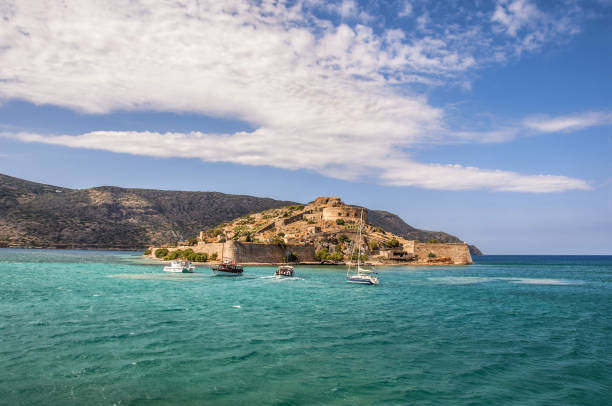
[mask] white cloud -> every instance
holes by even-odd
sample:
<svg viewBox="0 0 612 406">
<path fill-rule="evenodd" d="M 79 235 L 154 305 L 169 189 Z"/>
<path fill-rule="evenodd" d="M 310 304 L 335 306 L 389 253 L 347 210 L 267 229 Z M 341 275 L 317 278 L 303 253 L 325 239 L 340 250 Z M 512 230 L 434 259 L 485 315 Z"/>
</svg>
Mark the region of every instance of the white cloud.
<svg viewBox="0 0 612 406">
<path fill-rule="evenodd" d="M 612 125 L 612 112 L 587 112 L 583 113 L 555 117 L 537 116 L 528 118 L 523 121 L 523 125 L 540 132 L 566 132 L 573 131 L 595 126 Z"/>
<path fill-rule="evenodd" d="M 532 24 L 537 20 L 544 18 L 544 14 L 533 4 L 532 4 L 527 0 L 521 0 L 507 1 L 503 0 L 498 2 L 494 13 L 492 17 L 492 21 L 497 22 L 504 26 L 508 34 L 512 36 L 516 36 L 518 31 L 524 26 Z"/>
<path fill-rule="evenodd" d="M 401 6 L 401 8 L 398 14 L 399 17 L 407 17 L 411 15 L 413 10 L 413 7 L 410 1 L 406 0 L 404 0 Z"/>
<path fill-rule="evenodd" d="M 37 134 L 3 134 L 26 141 L 164 157 L 181 157 L 310 170 L 341 179 L 371 179 L 385 184 L 443 189 L 479 189 L 545 192 L 589 188 L 585 181 L 558 176 L 528 175 L 453 165 L 437 165 L 414 162 L 406 151 L 417 144 L 493 140 L 509 136 L 503 132 L 457 133 L 447 130 L 442 109 L 432 107 L 423 96 L 393 87 L 410 83 L 442 84 L 478 67 L 481 58 L 472 51 L 486 48 L 481 29 L 434 31 L 428 13 L 418 17 L 428 35 L 416 37 L 396 29 L 376 30 L 364 24 L 367 14 L 352 0 L 335 3 L 336 12 L 343 17 L 358 17 L 356 23 L 336 25 L 309 12 L 309 7 L 328 7 L 324 1 L 298 1 L 293 5 L 267 0 L 257 4 L 246 1 L 171 2 L 162 0 L 121 1 L 49 0 L 0 2 L 0 99 L 21 99 L 40 104 L 51 104 L 93 113 L 105 113 L 115 110 L 146 110 L 192 112 L 247 121 L 256 131 L 231 134 L 132 132 L 95 132 L 74 136 L 48 136 Z"/>
<path fill-rule="evenodd" d="M 530 0 L 498 0 L 495 9 L 491 17 L 491 21 L 508 36 L 513 37 L 513 43 L 507 44 L 519 55 L 526 51 L 531 52 L 540 48 L 547 43 L 564 37 L 562 36 L 576 34 L 579 30 L 576 22 L 581 10 L 573 3 L 559 3 L 555 9 L 554 13 L 546 13 L 541 10 Z M 503 54 L 496 54 L 496 58 L 504 57 Z"/>
<path fill-rule="evenodd" d="M 108 132 L 96 132 L 75 136 L 49 136 L 25 133 L 17 134 L 0 134 L 28 142 L 36 142 L 80 148 L 105 150 L 114 152 L 167 158 L 171 157 L 196 158 L 212 162 L 230 162 L 248 165 L 263 165 L 286 169 L 308 169 L 331 177 L 349 180 L 371 180 L 391 186 L 414 186 L 432 189 L 453 190 L 482 189 L 486 190 L 539 193 L 561 192 L 567 190 L 588 190 L 591 186 L 585 181 L 562 176 L 538 175 L 526 175 L 509 171 L 491 170 L 454 165 L 425 164 L 413 161 L 405 154 L 397 151 L 382 140 L 367 137 L 359 141 L 348 137 L 304 137 L 304 133 L 298 129 L 291 133 L 277 134 L 272 130 L 260 129 L 252 133 L 241 132 L 230 135 L 194 133 Z"/>
</svg>

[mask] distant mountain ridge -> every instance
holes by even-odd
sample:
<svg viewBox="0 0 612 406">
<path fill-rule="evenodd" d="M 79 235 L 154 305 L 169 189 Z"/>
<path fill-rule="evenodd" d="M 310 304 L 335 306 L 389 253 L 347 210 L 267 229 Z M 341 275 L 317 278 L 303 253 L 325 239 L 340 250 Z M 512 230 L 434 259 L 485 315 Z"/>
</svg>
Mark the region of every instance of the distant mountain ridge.
<svg viewBox="0 0 612 406">
<path fill-rule="evenodd" d="M 0 174 L 0 246 L 26 247 L 139 249 L 152 244 L 161 244 L 186 239 L 198 234 L 200 230 L 213 227 L 221 223 L 252 213 L 293 204 L 294 202 L 242 195 L 234 195 L 215 192 L 191 192 L 125 188 L 106 186 L 83 189 L 73 189 L 37 183 Z M 436 239 L 441 242 L 462 242 L 456 237 L 445 233 L 414 229 L 393 213 L 369 209 L 369 222 L 405 238 L 425 241 Z"/>
</svg>

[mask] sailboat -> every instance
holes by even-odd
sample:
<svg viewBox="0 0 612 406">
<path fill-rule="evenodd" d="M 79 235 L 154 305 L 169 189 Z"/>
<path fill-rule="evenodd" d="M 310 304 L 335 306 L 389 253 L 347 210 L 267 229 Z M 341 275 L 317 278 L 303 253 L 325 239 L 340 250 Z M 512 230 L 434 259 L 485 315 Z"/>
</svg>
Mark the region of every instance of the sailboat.
<svg viewBox="0 0 612 406">
<path fill-rule="evenodd" d="M 350 263 L 347 271 L 346 280 L 347 282 L 352 283 L 374 285 L 379 283 L 379 278 L 378 274 L 370 269 L 362 268 L 360 263 L 361 257 L 362 234 L 363 220 L 363 208 L 361 211 L 359 231 L 359 251 L 357 259 L 357 266 L 356 271 L 352 272 Z M 354 252 L 354 246 L 353 249 Z"/>
</svg>

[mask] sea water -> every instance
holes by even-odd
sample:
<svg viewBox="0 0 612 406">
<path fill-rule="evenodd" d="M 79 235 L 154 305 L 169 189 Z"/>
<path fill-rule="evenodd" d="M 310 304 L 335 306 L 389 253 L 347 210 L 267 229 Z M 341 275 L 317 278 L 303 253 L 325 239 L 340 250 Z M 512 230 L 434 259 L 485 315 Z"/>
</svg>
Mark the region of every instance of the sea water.
<svg viewBox="0 0 612 406">
<path fill-rule="evenodd" d="M 381 285 L 365 286 L 345 283 L 345 268 L 296 266 L 294 278 L 274 279 L 274 267 L 246 267 L 243 277 L 214 277 L 209 269 L 199 266 L 194 274 L 166 274 L 160 263 L 133 253 L 2 249 L 0 253 L 0 403 L 8 405 L 252 405 L 440 405 L 603 405 L 612 403 L 612 257 L 482 256 L 472 266 L 406 267 L 380 267 Z"/>
</svg>

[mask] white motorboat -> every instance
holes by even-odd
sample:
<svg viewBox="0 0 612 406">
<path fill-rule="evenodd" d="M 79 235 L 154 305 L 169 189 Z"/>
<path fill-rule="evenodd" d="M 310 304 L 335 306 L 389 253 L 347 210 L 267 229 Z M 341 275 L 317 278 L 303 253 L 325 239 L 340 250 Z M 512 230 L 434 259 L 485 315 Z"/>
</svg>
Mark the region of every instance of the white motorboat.
<svg viewBox="0 0 612 406">
<path fill-rule="evenodd" d="M 167 272 L 178 273 L 194 273 L 195 267 L 190 261 L 178 260 L 176 261 L 172 261 L 170 265 L 164 266 L 163 271 Z"/>
<path fill-rule="evenodd" d="M 293 277 L 294 275 L 294 268 L 293 266 L 285 265 L 281 265 L 275 272 L 275 276 L 286 277 Z"/>
<path fill-rule="evenodd" d="M 275 272 L 275 276 L 280 277 L 293 277 L 294 275 L 294 267 L 290 265 L 289 265 L 288 261 L 289 259 L 290 253 L 288 250 L 286 253 L 286 263 L 283 265 L 279 266 Z"/>
</svg>

